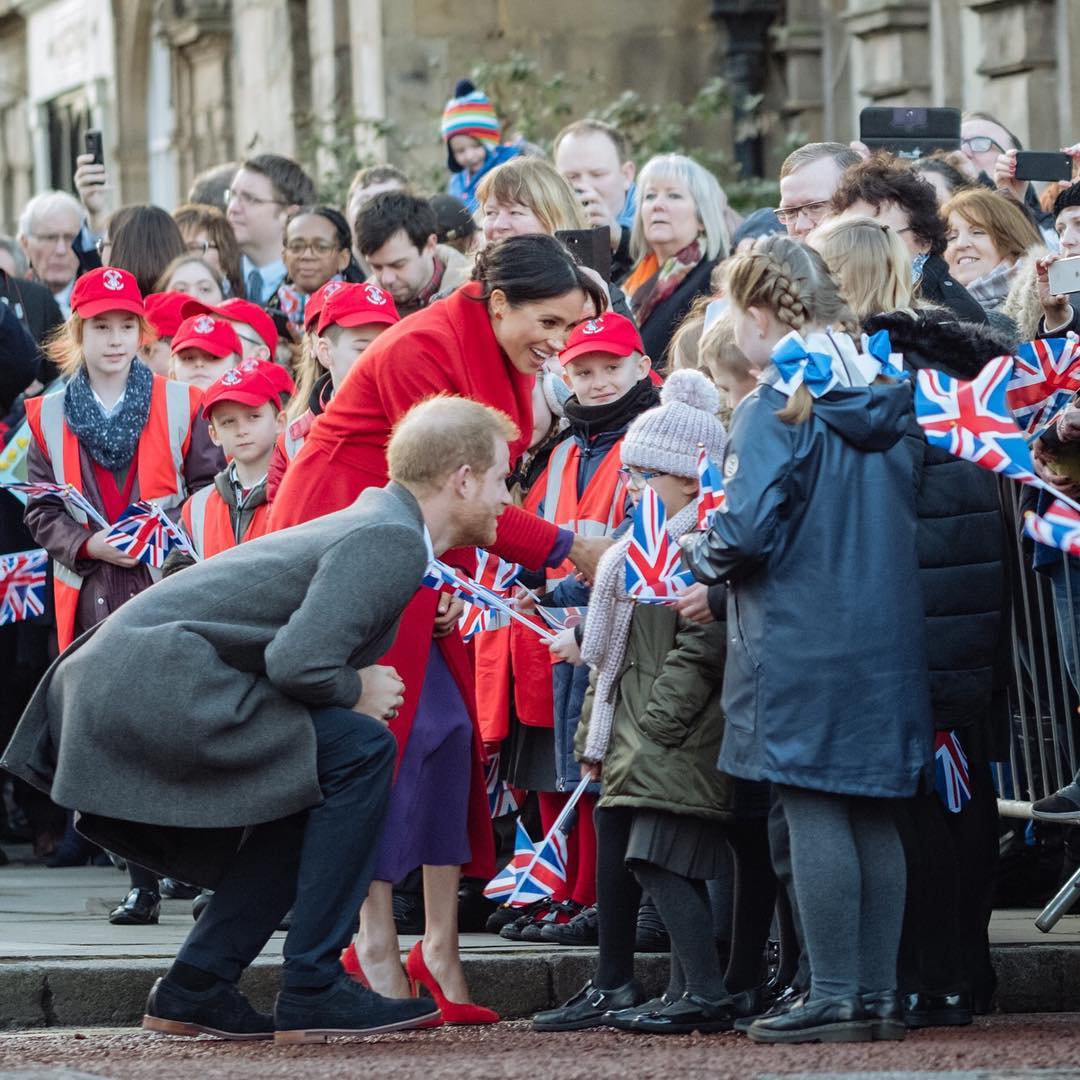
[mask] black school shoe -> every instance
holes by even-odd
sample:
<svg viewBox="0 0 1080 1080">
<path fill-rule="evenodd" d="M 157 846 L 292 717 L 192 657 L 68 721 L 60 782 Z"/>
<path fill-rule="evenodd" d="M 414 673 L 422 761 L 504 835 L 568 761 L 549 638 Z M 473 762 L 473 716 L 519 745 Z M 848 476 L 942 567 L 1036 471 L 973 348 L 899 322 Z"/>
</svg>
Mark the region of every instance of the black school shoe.
<svg viewBox="0 0 1080 1080">
<path fill-rule="evenodd" d="M 160 909 L 160 897 L 158 893 L 147 889 L 132 888 L 121 904 L 108 915 L 109 922 L 114 925 L 150 925 L 159 923 Z"/>
<path fill-rule="evenodd" d="M 750 1025 L 747 1034 L 752 1041 L 762 1043 L 843 1042 L 870 1042 L 873 1036 L 871 1022 L 868 1018 L 860 995 L 820 999 L 816 1001 L 804 1000 L 777 1016 L 759 1018 Z"/>
<path fill-rule="evenodd" d="M 558 903 L 554 903 L 540 916 L 524 926 L 521 930 L 520 940 L 535 943 L 546 941 L 542 933 L 544 929 L 549 929 L 568 924 L 583 909 L 579 903 L 569 899 Z"/>
<path fill-rule="evenodd" d="M 441 1017 L 439 1010 L 429 998 L 388 999 L 355 982 L 343 973 L 324 993 L 313 995 L 294 994 L 284 989 L 278 993 L 274 1009 L 275 1041 L 285 1043 L 306 1043 L 325 1042 L 334 1036 L 361 1036 L 430 1026 Z"/>
<path fill-rule="evenodd" d="M 944 1026 L 965 1026 L 973 1023 L 973 1013 L 971 997 L 966 991 L 946 994 L 932 995 L 917 993 L 905 994 L 902 999 L 903 1018 L 906 1027 L 914 1029 Z"/>
<path fill-rule="evenodd" d="M 711 1033 L 731 1030 L 735 1017 L 730 996 L 712 1000 L 687 990 L 679 999 L 655 1012 L 640 1017 L 630 1025 L 630 1030 L 651 1034 L 686 1034 L 694 1032 Z"/>
<path fill-rule="evenodd" d="M 160 880 L 160 894 L 162 898 L 184 900 L 193 899 L 202 893 L 198 886 L 191 886 L 171 878 L 166 877 Z"/>
<path fill-rule="evenodd" d="M 862 998 L 864 1008 L 871 1025 L 871 1034 L 874 1041 L 902 1040 L 906 1035 L 907 1030 L 904 1009 L 899 993 L 893 989 L 888 991 L 863 993 Z"/>
<path fill-rule="evenodd" d="M 522 931 L 528 926 L 542 919 L 556 903 L 550 897 L 546 897 L 524 908 L 517 909 L 517 917 L 503 925 L 498 932 L 500 937 L 514 941 L 523 941 Z"/>
<path fill-rule="evenodd" d="M 540 927 L 540 937 L 543 942 L 569 946 L 598 946 L 598 907 L 592 906 L 583 909 L 567 922 L 560 924 L 545 924 Z"/>
<path fill-rule="evenodd" d="M 144 1029 L 163 1034 L 193 1037 L 205 1034 L 236 1041 L 271 1039 L 274 1034 L 274 1022 L 272 1016 L 256 1011 L 234 984 L 222 981 L 208 991 L 195 992 L 183 988 L 163 977 L 156 981 L 150 993 L 142 1023 Z"/>
<path fill-rule="evenodd" d="M 645 993 L 637 979 L 632 979 L 619 987 L 609 990 L 597 988 L 590 981 L 563 1005 L 555 1009 L 539 1012 L 533 1017 L 532 1026 L 536 1031 L 574 1031 L 606 1026 L 606 1014 L 629 1008 L 645 1001 Z"/>
<path fill-rule="evenodd" d="M 679 999 L 669 996 L 666 992 L 658 997 L 650 999 L 639 1005 L 606 1013 L 603 1019 L 604 1026 L 611 1027 L 622 1030 L 632 1030 L 634 1021 L 658 1011 Z"/>
<path fill-rule="evenodd" d="M 759 1013 L 748 1012 L 736 1019 L 733 1026 L 734 1030 L 745 1034 L 757 1019 L 781 1015 L 791 1009 L 795 1005 L 802 1002 L 808 994 L 808 989 L 793 985 L 783 988 L 769 1004 L 764 998 L 759 1002 L 763 1007 Z M 739 999 L 742 995 L 736 995 L 736 1012 L 738 1016 L 741 1003 Z M 753 1003 L 747 1000 L 744 1007 L 749 1008 Z M 773 984 L 766 984 L 766 990 Z"/>
</svg>

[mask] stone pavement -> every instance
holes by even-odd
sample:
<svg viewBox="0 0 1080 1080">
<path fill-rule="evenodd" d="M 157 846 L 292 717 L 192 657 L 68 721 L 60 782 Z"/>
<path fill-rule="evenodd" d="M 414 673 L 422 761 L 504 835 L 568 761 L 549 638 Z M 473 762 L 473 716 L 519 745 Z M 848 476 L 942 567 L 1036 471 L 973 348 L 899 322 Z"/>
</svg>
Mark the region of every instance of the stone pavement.
<svg viewBox="0 0 1080 1080">
<path fill-rule="evenodd" d="M 151 981 L 164 971 L 191 925 L 190 901 L 164 901 L 160 925 L 147 927 L 112 927 L 104 917 L 126 891 L 126 876 L 112 868 L 47 869 L 40 865 L 15 863 L 0 869 L 0 1028 L 128 1024 L 139 1019 Z M 1080 914 L 1065 917 L 1049 936 L 1034 928 L 1035 911 L 1014 910 L 995 913 L 991 934 L 1000 981 L 998 1007 L 1005 1012 L 1080 1011 Z M 461 945 L 475 998 L 509 1017 L 524 1016 L 565 999 L 589 977 L 595 951 L 513 943 L 488 934 L 462 934 Z M 276 989 L 282 934 L 276 934 L 248 976 L 246 986 L 255 1001 L 268 1005 Z M 640 974 L 652 988 L 662 986 L 666 978 L 667 956 L 638 956 Z M 408 950 L 415 938 L 402 938 L 402 948 Z"/>
</svg>

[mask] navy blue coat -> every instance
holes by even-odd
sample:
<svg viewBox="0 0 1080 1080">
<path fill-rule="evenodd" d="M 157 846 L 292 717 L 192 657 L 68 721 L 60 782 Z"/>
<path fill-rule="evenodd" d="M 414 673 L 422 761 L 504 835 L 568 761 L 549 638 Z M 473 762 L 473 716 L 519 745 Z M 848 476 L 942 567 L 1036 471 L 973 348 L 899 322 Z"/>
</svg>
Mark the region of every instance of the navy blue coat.
<svg viewBox="0 0 1080 1080">
<path fill-rule="evenodd" d="M 718 768 L 739 777 L 849 795 L 903 798 L 914 794 L 933 751 L 923 607 L 916 554 L 915 477 L 911 455 L 902 442 L 912 408 L 910 384 L 835 389 L 814 403 L 813 417 L 803 424 L 787 425 L 776 416 L 787 398 L 772 387 L 760 386 L 735 409 L 725 460 L 727 512 L 716 516 L 712 527 L 689 545 L 685 556 L 696 577 L 707 584 L 729 582 L 728 645 L 723 697 L 727 725 Z"/>
</svg>

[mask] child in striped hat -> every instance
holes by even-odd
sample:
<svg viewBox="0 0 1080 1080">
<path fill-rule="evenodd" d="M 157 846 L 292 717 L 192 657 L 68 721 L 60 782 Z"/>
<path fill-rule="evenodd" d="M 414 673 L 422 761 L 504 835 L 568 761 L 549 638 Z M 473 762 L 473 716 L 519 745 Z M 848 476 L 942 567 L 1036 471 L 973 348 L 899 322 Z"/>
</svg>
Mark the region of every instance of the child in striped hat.
<svg viewBox="0 0 1080 1080">
<path fill-rule="evenodd" d="M 476 188 L 479 181 L 489 170 L 521 154 L 521 146 L 500 144 L 501 126 L 490 100 L 466 78 L 457 83 L 453 97 L 447 104 L 443 112 L 441 124 L 442 137 L 447 146 L 449 168 L 451 175 L 447 192 L 463 201 L 472 213 L 477 209 Z"/>
</svg>

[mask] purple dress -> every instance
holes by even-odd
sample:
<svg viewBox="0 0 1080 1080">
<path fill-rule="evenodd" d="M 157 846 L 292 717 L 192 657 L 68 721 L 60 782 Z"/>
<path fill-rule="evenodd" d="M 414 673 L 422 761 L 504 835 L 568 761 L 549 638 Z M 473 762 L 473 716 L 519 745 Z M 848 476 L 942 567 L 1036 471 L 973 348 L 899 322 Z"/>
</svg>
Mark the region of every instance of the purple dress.
<svg viewBox="0 0 1080 1080">
<path fill-rule="evenodd" d="M 429 652 L 421 695 L 390 800 L 373 879 L 396 883 L 420 865 L 464 865 L 471 860 L 467 820 L 472 764 L 472 722 L 458 687 L 434 641 Z"/>
</svg>

